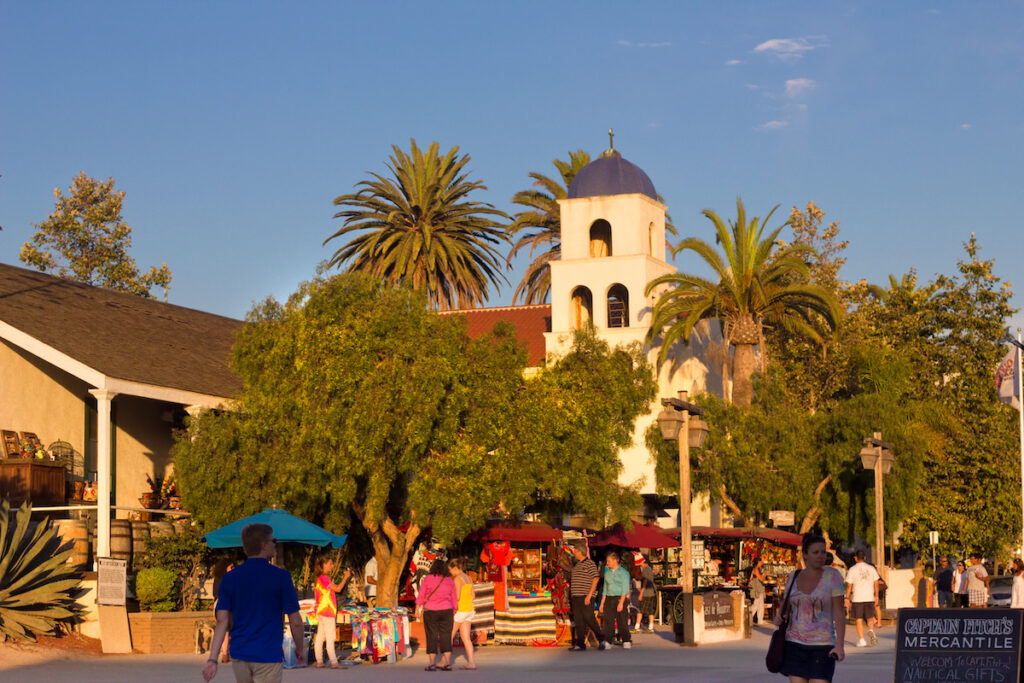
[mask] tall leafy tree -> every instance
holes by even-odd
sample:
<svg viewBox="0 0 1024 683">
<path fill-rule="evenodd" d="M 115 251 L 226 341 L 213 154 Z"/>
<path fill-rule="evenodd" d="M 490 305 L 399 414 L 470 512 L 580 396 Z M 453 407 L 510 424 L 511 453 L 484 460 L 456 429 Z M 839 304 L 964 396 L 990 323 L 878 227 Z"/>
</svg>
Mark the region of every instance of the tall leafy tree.
<svg viewBox="0 0 1024 683">
<path fill-rule="evenodd" d="M 611 350 L 591 332 L 581 332 L 567 357 L 528 379 L 524 375 L 525 357 L 510 326 L 499 326 L 492 335 L 470 340 L 462 316 L 439 316 L 427 308 L 425 293 L 391 286 L 363 274 L 345 274 L 304 284 L 284 305 L 270 299 L 253 310 L 234 350 L 233 365 L 245 383 L 235 411 L 205 414 L 190 423 L 189 434 L 174 446 L 175 467 L 185 503 L 206 530 L 275 504 L 338 533 L 355 523 L 368 534 L 380 569 L 379 601 L 384 605 L 396 604 L 401 574 L 417 536 L 425 529 L 445 541 L 464 537 L 500 509 L 512 515 L 535 503 L 559 504 L 599 518 L 627 519 L 639 501 L 636 491 L 618 486 L 618 449 L 631 441 L 631 426 L 654 396 L 652 371 L 639 348 Z"/>
<path fill-rule="evenodd" d="M 920 369 L 916 384 L 921 394 L 933 397 L 942 405 L 944 446 L 925 460 L 926 480 L 919 503 L 906 520 L 905 541 L 913 547 L 926 547 L 928 530 L 939 530 L 941 550 L 957 552 L 975 550 L 992 555 L 1009 556 L 1007 549 L 1019 547 L 1021 527 L 1020 469 L 1016 411 L 997 400 L 993 382 L 994 371 L 1006 350 L 998 341 L 1012 312 L 1010 286 L 995 275 L 994 260 L 980 259 L 980 246 L 973 234 L 965 246 L 966 256 L 958 262 L 956 275 L 942 275 L 926 287 L 910 288 L 904 279 L 889 289 L 885 302 L 866 313 L 878 317 L 878 338 L 890 344 L 902 344 L 914 351 Z M 919 324 L 902 325 L 898 319 L 903 310 Z"/>
<path fill-rule="evenodd" d="M 367 272 L 392 284 L 404 283 L 425 291 L 431 305 L 442 310 L 473 307 L 488 300 L 490 288 L 507 281 L 502 271 L 506 268 L 497 246 L 508 241 L 505 225 L 500 219 L 507 219 L 508 215 L 489 204 L 468 199 L 473 191 L 487 189 L 481 181 L 469 180 L 468 155 L 460 156 L 457 145 L 441 156 L 438 143 L 433 142 L 424 153 L 412 139 L 408 153 L 396 146 L 387 164 L 391 177 L 370 172 L 374 179 L 358 182 L 358 192 L 338 196 L 334 201 L 335 206 L 350 207 L 335 214 L 335 218 L 344 218 L 343 226 L 323 242 L 348 236 L 348 241 L 333 254 L 329 265 L 347 264 L 347 270 Z"/>
<path fill-rule="evenodd" d="M 560 211 L 557 201 L 566 198 L 568 188 L 577 173 L 591 161 L 590 154 L 579 148 L 576 152 L 569 151 L 569 161 L 556 159 L 552 162 L 559 173 L 560 181 L 536 172 L 529 173 L 535 189 L 519 191 L 512 198 L 513 203 L 528 208 L 516 214 L 508 230 L 513 237 L 518 236 L 508 255 L 509 262 L 521 251 L 528 248 L 531 261 L 515 291 L 514 300 L 522 300 L 527 304 L 543 303 L 550 296 L 550 273 L 549 262 L 560 259 Z"/>
<path fill-rule="evenodd" d="M 128 253 L 131 242 L 132 229 L 125 223 L 121 215 L 125 192 L 114 190 L 115 179 L 96 180 L 81 172 L 74 179 L 66 195 L 58 187 L 54 191 L 56 207 L 45 221 L 34 225 L 37 229 L 31 240 L 23 245 L 19 255 L 22 262 L 43 272 L 52 272 L 60 277 L 151 298 L 153 287 L 163 287 L 165 301 L 173 275 L 165 262 L 158 268 L 152 267 L 145 273 L 140 273 L 135 261 Z"/>
<path fill-rule="evenodd" d="M 777 326 L 821 341 L 823 337 L 819 322 L 827 329 L 834 329 L 840 320 L 841 310 L 833 292 L 809 281 L 809 268 L 805 260 L 812 249 L 805 244 L 777 245 L 779 235 L 788 222 L 767 233 L 765 227 L 775 209 L 762 222 L 757 216 L 748 221 L 742 201 L 737 198 L 737 220 L 724 223 L 714 211 L 707 209 L 702 212 L 714 225 L 721 254 L 705 241 L 694 237 L 683 239 L 673 250 L 674 254 L 691 249 L 714 270 L 717 281 L 687 273 L 673 273 L 656 278 L 646 287 L 646 295 L 664 288 L 655 303 L 648 341 L 653 342 L 660 336 L 659 362 L 664 362 L 673 344 L 680 340 L 688 341 L 697 323 L 706 319 L 719 320 L 724 338 L 734 348 L 732 400 L 739 406 L 750 406 L 753 394 L 752 376 L 755 370 L 754 347 L 763 343 L 764 327 Z"/>
</svg>

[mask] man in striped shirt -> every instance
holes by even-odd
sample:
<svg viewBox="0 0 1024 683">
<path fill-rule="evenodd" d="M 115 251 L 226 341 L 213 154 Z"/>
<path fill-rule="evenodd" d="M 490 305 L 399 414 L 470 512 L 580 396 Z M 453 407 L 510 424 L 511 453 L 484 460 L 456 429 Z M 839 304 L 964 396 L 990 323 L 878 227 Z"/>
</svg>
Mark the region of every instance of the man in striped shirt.
<svg viewBox="0 0 1024 683">
<path fill-rule="evenodd" d="M 570 574 L 570 587 L 571 603 L 575 628 L 573 644 L 569 649 L 573 651 L 582 651 L 586 649 L 588 629 L 593 632 L 599 643 L 599 650 L 606 650 L 608 646 L 595 615 L 593 601 L 598 581 L 598 571 L 596 565 L 589 557 L 584 547 L 580 544 L 572 544 L 571 549 L 576 562 Z"/>
</svg>

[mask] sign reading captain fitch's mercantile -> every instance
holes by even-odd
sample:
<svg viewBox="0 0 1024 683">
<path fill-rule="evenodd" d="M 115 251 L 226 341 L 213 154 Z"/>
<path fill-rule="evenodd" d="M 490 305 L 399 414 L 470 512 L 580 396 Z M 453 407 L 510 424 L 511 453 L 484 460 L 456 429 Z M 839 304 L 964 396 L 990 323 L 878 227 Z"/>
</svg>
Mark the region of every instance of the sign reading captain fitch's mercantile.
<svg viewBox="0 0 1024 683">
<path fill-rule="evenodd" d="M 710 591 L 703 595 L 704 628 L 735 627 L 735 615 L 733 607 L 733 602 L 729 594 L 721 591 Z"/>
<path fill-rule="evenodd" d="M 1014 683 L 1020 680 L 1020 670 L 1023 611 L 1007 609 L 899 609 L 894 682 L 907 683 L 921 681 Z"/>
</svg>

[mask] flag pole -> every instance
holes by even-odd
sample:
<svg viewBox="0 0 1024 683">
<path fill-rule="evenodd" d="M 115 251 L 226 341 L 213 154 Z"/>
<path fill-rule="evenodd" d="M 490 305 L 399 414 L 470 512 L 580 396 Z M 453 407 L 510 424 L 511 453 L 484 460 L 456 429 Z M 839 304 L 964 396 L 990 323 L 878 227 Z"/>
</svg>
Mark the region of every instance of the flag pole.
<svg viewBox="0 0 1024 683">
<path fill-rule="evenodd" d="M 1019 439 L 1020 449 L 1021 471 L 1022 513 L 1022 532 L 1021 557 L 1024 558 L 1024 373 L 1021 366 L 1022 355 L 1021 346 L 1022 336 L 1020 327 L 1018 328 L 1017 337 L 1015 364 L 1015 368 L 1016 390 L 1018 402 L 1019 426 Z"/>
</svg>

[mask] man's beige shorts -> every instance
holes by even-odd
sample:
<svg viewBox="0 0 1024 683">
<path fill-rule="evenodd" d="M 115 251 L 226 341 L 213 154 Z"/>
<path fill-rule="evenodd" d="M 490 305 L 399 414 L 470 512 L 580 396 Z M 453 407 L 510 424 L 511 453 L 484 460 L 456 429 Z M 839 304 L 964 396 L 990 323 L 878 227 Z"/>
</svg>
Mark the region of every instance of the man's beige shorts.
<svg viewBox="0 0 1024 683">
<path fill-rule="evenodd" d="M 283 663 L 267 663 L 232 660 L 232 667 L 237 683 L 281 683 L 283 674 Z"/>
</svg>

